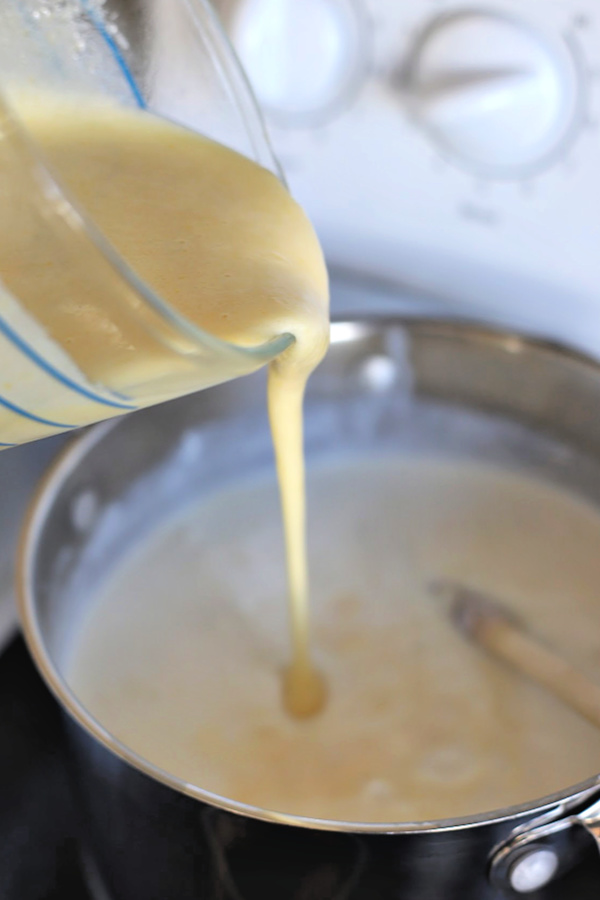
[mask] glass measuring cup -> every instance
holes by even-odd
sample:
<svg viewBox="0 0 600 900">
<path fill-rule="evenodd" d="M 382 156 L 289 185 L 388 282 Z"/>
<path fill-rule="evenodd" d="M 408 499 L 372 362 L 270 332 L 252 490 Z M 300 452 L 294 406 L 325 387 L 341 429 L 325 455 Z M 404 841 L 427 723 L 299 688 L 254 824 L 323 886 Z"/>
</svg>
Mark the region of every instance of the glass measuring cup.
<svg viewBox="0 0 600 900">
<path fill-rule="evenodd" d="M 238 150 L 281 177 L 248 84 L 207 0 L 145 0 L 141 3 L 88 0 L 7 0 L 0 13 L 0 196 L 20 216 L 10 241 L 0 243 L 0 446 L 9 446 L 74 428 L 214 384 L 224 378 L 250 373 L 280 354 L 294 339 L 282 334 L 256 347 L 239 347 L 208 334 L 177 313 L 148 287 L 115 251 L 72 197 L 64 192 L 19 117 L 20 98 L 40 88 L 82 103 L 100 98 L 161 115 Z M 105 332 L 117 330 L 132 362 L 107 369 L 86 357 L 84 336 L 91 320 Z M 18 235 L 40 235 L 52 261 L 52 295 L 85 298 L 85 316 L 79 304 L 48 304 L 26 277 L 27 267 L 36 266 L 36 242 Z M 68 316 L 69 347 L 51 339 L 58 320 Z M 152 358 L 152 374 L 135 364 L 137 348 Z"/>
</svg>

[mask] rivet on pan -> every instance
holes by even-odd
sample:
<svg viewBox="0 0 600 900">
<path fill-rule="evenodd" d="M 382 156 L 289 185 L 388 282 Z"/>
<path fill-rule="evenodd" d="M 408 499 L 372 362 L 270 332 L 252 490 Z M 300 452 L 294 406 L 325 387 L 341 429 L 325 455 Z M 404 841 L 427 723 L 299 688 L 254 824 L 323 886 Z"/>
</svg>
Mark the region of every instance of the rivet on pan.
<svg viewBox="0 0 600 900">
<path fill-rule="evenodd" d="M 508 879 L 511 887 L 515 892 L 523 894 L 536 891 L 548 884 L 557 872 L 559 862 L 558 857 L 554 850 L 539 845 L 531 848 L 525 853 L 519 856 L 509 868 Z"/>
</svg>

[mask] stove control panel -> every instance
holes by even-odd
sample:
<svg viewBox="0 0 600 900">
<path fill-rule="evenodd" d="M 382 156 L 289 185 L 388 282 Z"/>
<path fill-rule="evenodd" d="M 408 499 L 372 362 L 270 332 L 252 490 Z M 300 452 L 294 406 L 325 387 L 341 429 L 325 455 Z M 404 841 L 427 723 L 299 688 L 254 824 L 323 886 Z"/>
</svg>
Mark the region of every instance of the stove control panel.
<svg viewBox="0 0 600 900">
<path fill-rule="evenodd" d="M 521 19 L 493 11 L 464 11 L 435 17 L 419 37 L 407 58 L 399 85 L 404 94 L 407 111 L 432 142 L 466 168 L 490 177 L 522 177 L 549 163 L 565 144 L 575 129 L 580 97 L 576 61 L 566 41 L 553 38 Z"/>
<path fill-rule="evenodd" d="M 214 0 L 263 107 L 274 146 L 287 174 L 291 189 L 313 218 L 332 264 L 407 285 L 490 318 L 533 329 L 600 354 L 600 8 L 595 0 L 482 0 L 464 5 L 450 0 Z"/>
</svg>

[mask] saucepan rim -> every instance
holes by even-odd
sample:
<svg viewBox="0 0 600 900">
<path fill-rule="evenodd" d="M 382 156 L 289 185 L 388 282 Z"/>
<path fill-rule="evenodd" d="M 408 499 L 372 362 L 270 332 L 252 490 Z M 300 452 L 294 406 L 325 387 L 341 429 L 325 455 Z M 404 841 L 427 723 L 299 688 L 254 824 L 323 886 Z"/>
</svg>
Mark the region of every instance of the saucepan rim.
<svg viewBox="0 0 600 900">
<path fill-rule="evenodd" d="M 117 739 L 88 712 L 56 669 L 47 650 L 38 620 L 33 576 L 39 541 L 54 502 L 64 482 L 90 451 L 115 427 L 119 427 L 119 418 L 95 426 L 72 439 L 58 455 L 41 479 L 30 503 L 22 527 L 17 558 L 17 593 L 20 621 L 29 651 L 41 675 L 61 705 L 76 723 L 108 750 L 143 774 L 177 792 L 226 811 L 266 822 L 318 830 L 339 832 L 401 834 L 457 831 L 527 817 L 535 817 L 553 808 L 577 805 L 595 795 L 600 788 L 600 774 L 594 775 L 582 782 L 538 799 L 475 815 L 419 822 L 362 822 L 322 819 L 283 813 L 239 802 L 208 791 L 175 776 L 148 761 Z M 431 332 L 452 338 L 466 338 L 514 353 L 516 347 L 563 358 L 592 369 L 600 376 L 600 365 L 588 356 L 558 343 L 464 320 L 405 316 L 357 316 L 332 322 L 332 344 L 341 343 L 390 327 Z"/>
</svg>

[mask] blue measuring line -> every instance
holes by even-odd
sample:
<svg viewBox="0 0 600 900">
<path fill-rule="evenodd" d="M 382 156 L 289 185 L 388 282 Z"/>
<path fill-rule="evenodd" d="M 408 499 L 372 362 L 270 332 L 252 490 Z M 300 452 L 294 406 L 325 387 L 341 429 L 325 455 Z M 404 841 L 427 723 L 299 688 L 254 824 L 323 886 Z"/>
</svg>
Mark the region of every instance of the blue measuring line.
<svg viewBox="0 0 600 900">
<path fill-rule="evenodd" d="M 123 55 L 115 40 L 107 30 L 101 16 L 89 0 L 80 0 L 80 4 L 85 14 L 89 19 L 110 50 L 129 87 L 138 106 L 144 110 L 146 106 L 143 96 Z M 25 26 L 31 33 L 36 35 L 38 43 L 45 54 L 51 53 L 54 60 L 58 67 L 62 69 L 62 62 L 60 56 L 52 50 L 49 44 L 44 38 L 39 22 L 33 17 L 24 0 L 12 0 L 12 4 L 17 10 Z"/>
<path fill-rule="evenodd" d="M 95 402 L 115 408 L 127 410 L 136 410 L 135 405 L 116 402 L 104 398 L 84 388 L 69 378 L 49 363 L 32 348 L 0 317 L 0 333 L 5 335 L 18 349 L 41 369 L 64 386 Z"/>
<path fill-rule="evenodd" d="M 88 0 L 80 0 L 83 9 L 111 51 L 135 99 L 138 106 L 143 109 L 146 107 L 146 103 L 133 75 L 122 53 L 115 40 L 107 30 L 101 17 Z"/>
<path fill-rule="evenodd" d="M 12 403 L 0 395 L 0 405 L 8 409 L 12 412 L 22 417 L 37 423 L 60 429 L 67 430 L 73 429 L 77 427 L 76 425 L 61 423 L 45 419 L 18 406 Z"/>
</svg>

